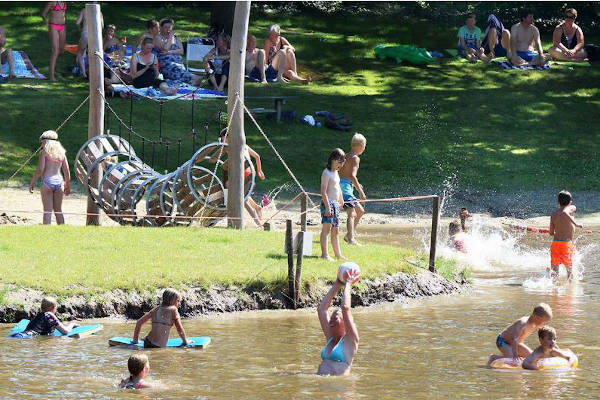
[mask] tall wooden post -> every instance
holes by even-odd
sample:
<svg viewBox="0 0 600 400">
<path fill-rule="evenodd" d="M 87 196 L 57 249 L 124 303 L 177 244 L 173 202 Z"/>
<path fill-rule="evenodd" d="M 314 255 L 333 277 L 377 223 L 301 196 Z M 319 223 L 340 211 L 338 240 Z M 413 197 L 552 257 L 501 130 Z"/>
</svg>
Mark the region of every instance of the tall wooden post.
<svg viewBox="0 0 600 400">
<path fill-rule="evenodd" d="M 294 254 L 293 241 L 292 220 L 287 218 L 286 223 L 285 248 L 287 253 L 288 267 L 288 285 L 289 297 L 292 301 L 293 305 L 295 305 L 294 299 L 295 295 L 295 285 L 294 262 L 293 258 Z"/>
<path fill-rule="evenodd" d="M 86 12 L 88 36 L 89 87 L 90 93 L 88 127 L 88 138 L 103 134 L 104 130 L 104 101 L 103 97 L 104 93 L 104 72 L 102 60 L 95 55 L 96 51 L 103 55 L 103 49 L 100 5 L 96 4 L 86 4 Z M 93 200 L 90 194 L 88 195 L 87 206 L 87 214 L 86 225 L 100 225 L 99 208 Z M 99 187 L 100 171 L 98 168 L 90 175 L 90 185 L 95 188 Z"/>
<path fill-rule="evenodd" d="M 439 196 L 434 196 L 432 204 L 432 220 L 431 237 L 430 246 L 429 265 L 429 269 L 432 273 L 436 271 L 435 266 L 436 248 L 437 242 L 437 235 L 439 222 L 440 212 L 439 208 L 440 204 L 440 200 Z"/>
<path fill-rule="evenodd" d="M 303 193 L 301 196 L 301 231 L 306 233 L 307 229 L 307 197 L 308 195 Z"/>
<path fill-rule="evenodd" d="M 243 108 L 244 96 L 244 76 L 246 44 L 250 7 L 250 1 L 237 1 L 235 6 L 234 23 L 232 35 L 230 63 L 228 82 L 228 115 L 230 123 L 230 130 L 228 134 L 229 182 L 227 200 L 228 226 L 240 229 L 244 228 L 243 209 L 244 185 L 244 151 L 246 143 L 244 129 L 244 112 Z"/>
</svg>

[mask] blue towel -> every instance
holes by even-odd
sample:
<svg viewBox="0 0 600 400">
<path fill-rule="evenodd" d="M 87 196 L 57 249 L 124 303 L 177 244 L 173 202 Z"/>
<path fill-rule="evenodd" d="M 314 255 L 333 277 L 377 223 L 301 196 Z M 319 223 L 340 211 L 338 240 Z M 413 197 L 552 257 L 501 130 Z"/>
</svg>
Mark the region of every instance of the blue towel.
<svg viewBox="0 0 600 400">
<path fill-rule="evenodd" d="M 534 66 L 528 65 L 520 66 L 516 66 L 507 61 L 494 61 L 494 63 L 504 69 L 508 69 L 529 70 L 549 70 L 550 68 L 550 63 L 547 62 L 547 63 L 541 66 Z"/>
</svg>

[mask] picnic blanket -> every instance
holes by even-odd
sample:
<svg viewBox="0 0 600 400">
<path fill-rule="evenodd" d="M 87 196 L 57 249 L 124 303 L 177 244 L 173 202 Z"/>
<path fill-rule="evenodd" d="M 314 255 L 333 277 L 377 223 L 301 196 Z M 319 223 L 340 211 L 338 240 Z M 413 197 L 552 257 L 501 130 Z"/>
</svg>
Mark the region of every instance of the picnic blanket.
<svg viewBox="0 0 600 400">
<path fill-rule="evenodd" d="M 22 51 L 17 51 L 13 50 L 12 53 L 14 61 L 14 71 L 15 75 L 19 78 L 46 79 L 46 77 L 42 74 L 34 67 L 26 53 Z M 7 78 L 9 71 L 8 62 L 1 65 L 1 71 L 0 76 Z"/>
<path fill-rule="evenodd" d="M 224 95 L 224 92 L 200 88 L 187 84 L 179 82 L 174 82 L 179 85 L 179 87 L 176 95 L 164 95 L 158 90 L 152 87 L 142 88 L 135 88 L 131 85 L 115 84 L 112 85 L 115 93 L 127 92 L 130 90 L 134 93 L 140 96 L 144 96 L 164 100 L 169 100 L 177 98 L 181 100 L 190 100 L 195 99 L 216 97 Z M 167 82 L 172 86 L 172 82 Z"/>
<path fill-rule="evenodd" d="M 495 64 L 504 69 L 508 69 L 529 70 L 549 70 L 550 68 L 550 63 L 548 62 L 541 66 L 533 66 L 529 65 L 517 66 L 507 61 L 494 61 Z"/>
</svg>

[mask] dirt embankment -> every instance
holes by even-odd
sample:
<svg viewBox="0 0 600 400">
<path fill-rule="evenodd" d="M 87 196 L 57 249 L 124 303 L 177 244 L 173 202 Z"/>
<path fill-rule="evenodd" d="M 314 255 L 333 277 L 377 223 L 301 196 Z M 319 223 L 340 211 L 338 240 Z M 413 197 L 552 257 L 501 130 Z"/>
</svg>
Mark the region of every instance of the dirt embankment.
<svg viewBox="0 0 600 400">
<path fill-rule="evenodd" d="M 273 291 L 214 286 L 208 289 L 190 287 L 182 291 L 183 298 L 180 310 L 183 317 L 191 317 L 215 313 L 256 310 L 293 308 L 292 301 L 283 291 Z M 367 306 L 379 303 L 397 301 L 406 298 L 413 298 L 454 293 L 465 287 L 466 282 L 451 282 L 438 275 L 424 271 L 413 276 L 400 273 L 373 280 L 363 279 L 360 289 L 354 286 L 352 294 L 352 306 Z M 90 298 L 75 296 L 61 299 L 58 311 L 59 317 L 63 319 L 112 317 L 117 316 L 137 319 L 161 301 L 162 290 L 140 293 L 115 290 L 110 292 Z M 43 293 L 38 290 L 8 287 L 4 289 L 2 305 L 0 303 L 0 323 L 14 323 L 23 318 L 32 318 L 38 311 Z M 330 286 L 322 281 L 303 288 L 298 308 L 315 307 L 324 296 Z"/>
</svg>

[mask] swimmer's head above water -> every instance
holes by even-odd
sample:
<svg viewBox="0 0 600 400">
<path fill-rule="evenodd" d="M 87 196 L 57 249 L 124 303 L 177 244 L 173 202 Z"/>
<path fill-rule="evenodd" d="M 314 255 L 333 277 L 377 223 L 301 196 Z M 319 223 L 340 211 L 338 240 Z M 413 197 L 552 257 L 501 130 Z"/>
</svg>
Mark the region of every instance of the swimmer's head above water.
<svg viewBox="0 0 600 400">
<path fill-rule="evenodd" d="M 329 319 L 330 332 L 333 336 L 338 337 L 342 337 L 346 334 L 345 329 L 343 317 L 342 313 L 340 309 L 334 309 Z"/>
</svg>

